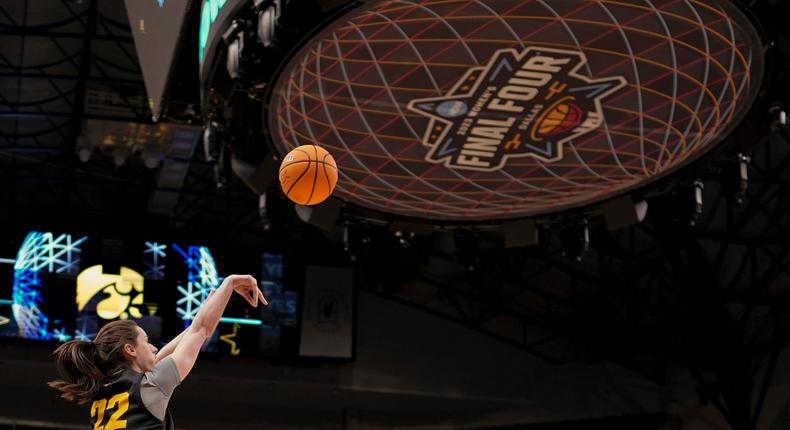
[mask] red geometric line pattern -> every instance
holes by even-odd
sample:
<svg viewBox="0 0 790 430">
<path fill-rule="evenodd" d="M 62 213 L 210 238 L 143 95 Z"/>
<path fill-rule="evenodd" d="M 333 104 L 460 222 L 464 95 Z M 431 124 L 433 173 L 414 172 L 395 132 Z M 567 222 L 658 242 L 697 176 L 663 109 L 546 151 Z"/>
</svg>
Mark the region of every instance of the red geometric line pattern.
<svg viewBox="0 0 790 430">
<path fill-rule="evenodd" d="M 481 221 L 535 216 L 584 205 L 630 190 L 666 175 L 709 151 L 732 129 L 753 100 L 761 81 L 762 67 L 759 38 L 748 20 L 733 5 L 713 0 L 402 0 L 371 2 L 345 15 L 307 43 L 288 65 L 275 84 L 270 125 L 278 151 L 283 154 L 302 144 L 318 144 L 335 157 L 340 173 L 335 195 L 346 201 L 388 213 L 434 220 Z M 511 158 L 499 171 L 459 170 L 425 160 L 429 150 L 422 141 L 430 119 L 407 109 L 410 100 L 444 96 L 470 68 L 486 65 L 498 50 L 510 48 L 520 51 L 534 45 L 583 53 L 587 61 L 578 73 L 595 80 L 621 75 L 628 85 L 600 102 L 604 121 L 598 128 L 564 145 L 563 159 L 549 163 L 533 157 Z"/>
</svg>

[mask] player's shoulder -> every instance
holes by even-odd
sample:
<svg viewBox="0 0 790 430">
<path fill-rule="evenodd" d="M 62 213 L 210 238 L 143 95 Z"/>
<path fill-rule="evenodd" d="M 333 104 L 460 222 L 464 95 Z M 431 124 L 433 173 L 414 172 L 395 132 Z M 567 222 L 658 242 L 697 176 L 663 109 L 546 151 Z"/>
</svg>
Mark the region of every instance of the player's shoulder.
<svg viewBox="0 0 790 430">
<path fill-rule="evenodd" d="M 163 389 L 171 391 L 180 383 L 180 380 L 177 365 L 172 357 L 168 356 L 163 359 L 156 364 L 153 369 L 147 372 L 143 376 L 143 385 L 153 385 Z"/>
</svg>

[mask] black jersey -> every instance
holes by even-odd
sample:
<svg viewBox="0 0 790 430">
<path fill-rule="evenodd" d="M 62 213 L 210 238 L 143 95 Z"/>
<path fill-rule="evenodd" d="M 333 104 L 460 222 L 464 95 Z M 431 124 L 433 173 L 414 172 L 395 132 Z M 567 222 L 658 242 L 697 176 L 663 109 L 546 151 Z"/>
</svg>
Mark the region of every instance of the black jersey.
<svg viewBox="0 0 790 430">
<path fill-rule="evenodd" d="M 171 430 L 175 428 L 167 404 L 174 388 L 178 383 L 178 374 L 172 359 L 167 358 L 157 365 L 153 372 L 139 373 L 129 369 L 122 372 L 119 377 L 104 386 L 94 398 L 90 406 L 91 428 L 109 430 L 123 429 L 136 430 Z"/>
</svg>

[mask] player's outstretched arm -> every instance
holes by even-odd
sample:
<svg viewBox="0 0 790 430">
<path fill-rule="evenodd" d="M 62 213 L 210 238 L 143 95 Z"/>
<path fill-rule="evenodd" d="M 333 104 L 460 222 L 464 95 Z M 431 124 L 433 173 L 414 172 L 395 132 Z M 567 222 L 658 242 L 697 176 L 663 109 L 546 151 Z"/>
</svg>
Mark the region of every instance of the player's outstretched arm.
<svg viewBox="0 0 790 430">
<path fill-rule="evenodd" d="M 169 342 L 157 352 L 155 362 L 156 365 L 163 359 L 172 354 L 175 349 L 178 345 L 181 340 L 189 331 L 195 325 L 190 325 L 175 338 Z M 216 289 L 212 289 L 207 296 L 205 301 L 208 301 L 211 297 L 216 291 Z"/>
<path fill-rule="evenodd" d="M 226 278 L 215 292 L 208 297 L 197 314 L 190 327 L 171 343 L 176 342 L 171 355 L 179 372 L 180 381 L 183 381 L 190 372 L 205 341 L 215 330 L 233 292 L 237 292 L 245 298 L 252 306 L 256 307 L 259 299 L 264 305 L 268 303 L 257 285 L 257 281 L 250 275 L 231 275 Z M 169 347 L 169 343 L 163 350 Z"/>
</svg>

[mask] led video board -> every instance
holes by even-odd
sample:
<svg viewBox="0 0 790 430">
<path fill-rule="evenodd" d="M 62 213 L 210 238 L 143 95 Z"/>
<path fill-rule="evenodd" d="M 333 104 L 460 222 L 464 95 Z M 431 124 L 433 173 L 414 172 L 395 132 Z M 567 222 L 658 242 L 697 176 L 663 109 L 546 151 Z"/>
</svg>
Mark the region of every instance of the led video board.
<svg viewBox="0 0 790 430">
<path fill-rule="evenodd" d="M 281 155 L 302 144 L 319 144 L 331 152 L 337 162 L 340 176 L 335 195 L 348 202 L 386 213 L 442 221 L 480 221 L 528 217 L 584 206 L 625 192 L 665 176 L 705 154 L 724 138 L 748 111 L 761 85 L 763 65 L 761 41 L 750 21 L 730 2 L 710 0 L 553 0 L 429 1 L 408 3 L 387 0 L 367 2 L 345 14 L 305 43 L 284 67 L 273 86 L 268 119 L 273 145 Z"/>
<path fill-rule="evenodd" d="M 27 235 L 13 258 L 0 258 L 0 336 L 64 342 L 72 339 L 91 340 L 105 323 L 119 319 L 132 319 L 145 329 L 153 343 L 163 344 L 186 328 L 197 313 L 211 290 L 219 285 L 222 279 L 210 250 L 207 246 L 149 241 L 133 242 L 110 241 L 92 237 L 44 232 L 32 232 Z M 298 292 L 285 286 L 283 254 L 262 253 L 259 272 L 251 273 L 258 279 L 270 305 L 252 308 L 241 298 L 232 298 L 211 340 L 204 349 L 220 353 L 273 357 L 282 355 L 281 346 L 284 333 L 290 331 L 296 336 Z"/>
</svg>

